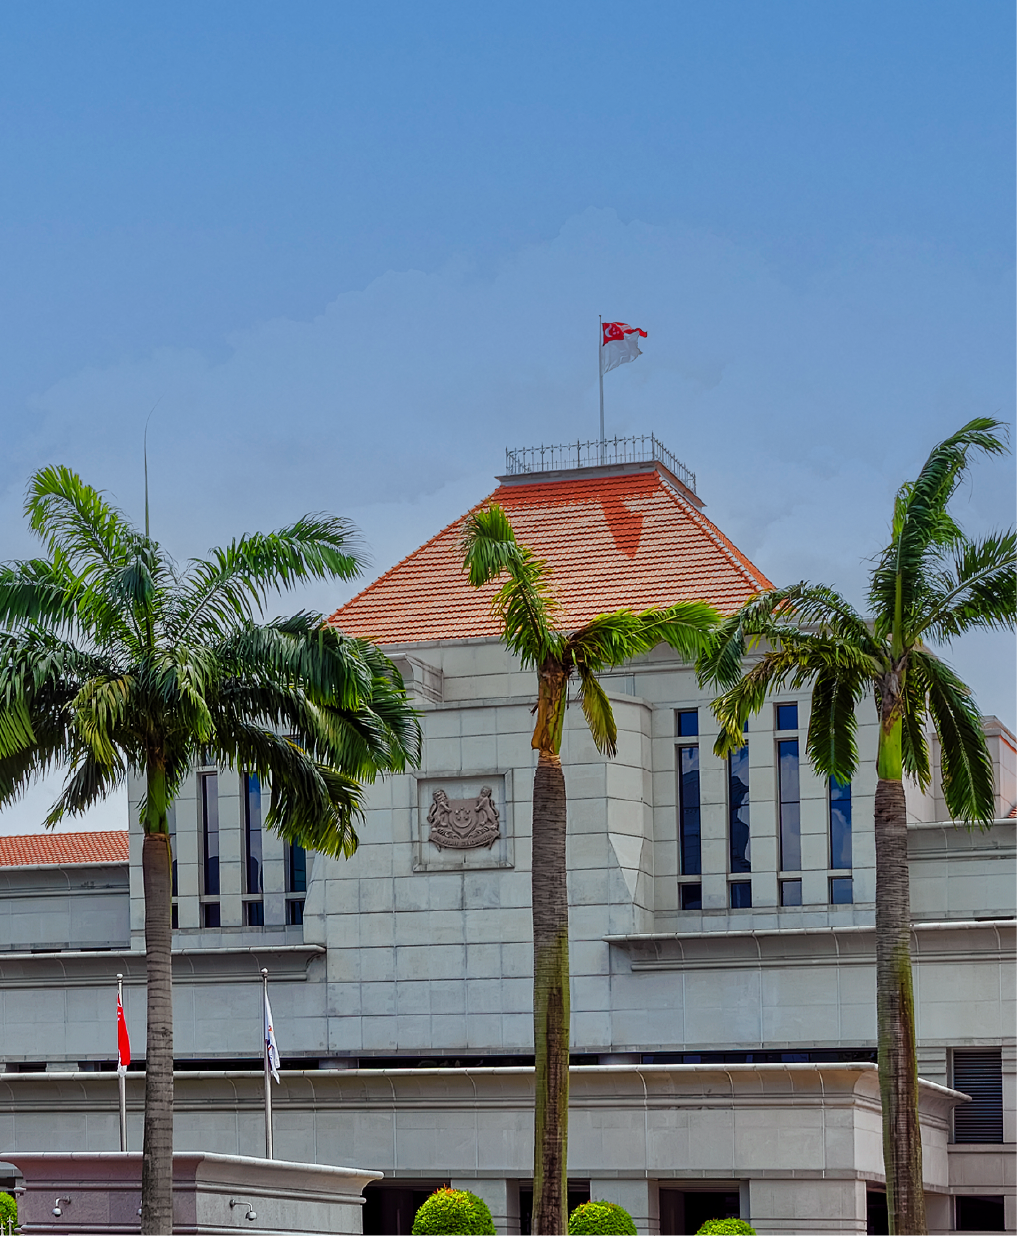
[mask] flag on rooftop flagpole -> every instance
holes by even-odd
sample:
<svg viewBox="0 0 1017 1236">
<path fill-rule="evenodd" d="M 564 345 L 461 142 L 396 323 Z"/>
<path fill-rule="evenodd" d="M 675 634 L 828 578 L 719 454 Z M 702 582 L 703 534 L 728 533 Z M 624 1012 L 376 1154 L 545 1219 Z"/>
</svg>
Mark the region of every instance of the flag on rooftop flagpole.
<svg viewBox="0 0 1017 1236">
<path fill-rule="evenodd" d="M 647 332 L 620 322 L 603 322 L 602 327 L 602 337 L 600 355 L 602 375 L 621 364 L 633 361 L 642 354 L 638 344 L 638 337 L 647 337 Z"/>
<path fill-rule="evenodd" d="M 131 1061 L 131 1053 L 129 1035 L 127 1030 L 121 996 L 118 993 L 117 1007 L 118 1057 L 118 1073 L 122 1074 L 126 1073 L 127 1067 Z"/>
<path fill-rule="evenodd" d="M 264 1036 L 267 1054 L 267 1062 L 273 1078 L 278 1084 L 281 1080 L 279 1075 L 280 1059 L 275 1036 L 271 1009 L 266 986 L 264 997 Z"/>
</svg>

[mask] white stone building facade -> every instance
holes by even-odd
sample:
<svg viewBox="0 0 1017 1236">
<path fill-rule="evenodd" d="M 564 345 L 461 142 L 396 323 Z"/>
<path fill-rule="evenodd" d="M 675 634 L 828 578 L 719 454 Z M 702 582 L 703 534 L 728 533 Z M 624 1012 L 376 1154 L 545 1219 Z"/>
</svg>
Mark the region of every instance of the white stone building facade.
<svg viewBox="0 0 1017 1236">
<path fill-rule="evenodd" d="M 472 608 L 459 580 L 446 587 L 456 525 L 333 616 L 340 626 L 377 637 L 399 664 L 421 714 L 425 745 L 420 769 L 372 786 L 358 853 L 347 862 L 300 854 L 260 831 L 261 788 L 233 769 L 196 769 L 176 803 L 175 1049 L 178 1059 L 176 1149 L 260 1154 L 260 967 L 269 967 L 284 1072 L 277 1102 L 276 1153 L 281 1157 L 383 1170 L 386 1180 L 369 1191 L 365 1231 L 406 1231 L 418 1196 L 440 1182 L 463 1184 L 489 1199 L 501 1232 L 526 1230 L 532 1149 L 530 850 L 534 682 L 483 624 L 487 598 Z M 604 680 L 619 726 L 617 758 L 597 753 L 578 707 L 569 708 L 562 751 L 567 786 L 573 1071 L 570 1189 L 626 1204 L 643 1232 L 685 1232 L 703 1218 L 739 1214 L 765 1232 L 879 1231 L 882 1176 L 875 1056 L 873 793 L 876 729 L 871 701 L 858 708 L 861 765 L 848 793 L 817 776 L 805 758 L 809 693 L 778 696 L 749 723 L 747 752 L 730 762 L 713 755 L 716 722 L 691 667 L 664 647 Z M 909 795 L 916 1004 L 929 1213 L 934 1230 L 1014 1230 L 1015 1117 L 1013 735 L 992 718 L 986 728 L 997 769 L 998 823 L 983 833 L 953 826 L 936 791 Z M 145 1036 L 139 786 L 132 787 L 129 864 L 0 867 L 0 1024 L 6 1073 L 0 1081 L 0 1150 L 115 1149 L 115 1082 L 103 1070 L 116 1052 L 108 993 L 123 971 L 129 1024 L 140 1057 Z M 577 563 L 554 562 L 569 612 L 581 615 L 585 589 L 606 609 L 709 591 L 731 606 L 767 582 L 702 516 L 701 502 L 665 460 L 507 478 L 498 492 L 525 541 L 567 544 Z M 454 802 L 474 803 L 487 786 L 500 833 L 490 847 L 438 849 L 427 817 L 438 791 Z M 141 1080 L 131 1077 L 131 1136 L 140 1138 Z"/>
</svg>

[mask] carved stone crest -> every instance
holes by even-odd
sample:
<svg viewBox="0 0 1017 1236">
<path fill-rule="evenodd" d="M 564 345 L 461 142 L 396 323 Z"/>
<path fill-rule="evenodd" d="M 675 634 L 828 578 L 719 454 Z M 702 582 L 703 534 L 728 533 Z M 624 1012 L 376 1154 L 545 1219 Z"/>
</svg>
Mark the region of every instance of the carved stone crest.
<svg viewBox="0 0 1017 1236">
<path fill-rule="evenodd" d="M 427 817 L 430 828 L 429 840 L 439 848 L 464 849 L 491 847 L 500 835 L 498 811 L 493 801 L 491 788 L 484 785 L 475 799 L 449 799 L 445 791 L 439 788 L 433 792 L 433 800 Z"/>
</svg>

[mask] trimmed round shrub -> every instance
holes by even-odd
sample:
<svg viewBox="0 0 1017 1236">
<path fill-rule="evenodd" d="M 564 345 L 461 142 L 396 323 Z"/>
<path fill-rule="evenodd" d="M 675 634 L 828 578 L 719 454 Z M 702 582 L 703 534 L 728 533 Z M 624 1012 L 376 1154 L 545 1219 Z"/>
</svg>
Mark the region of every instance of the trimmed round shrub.
<svg viewBox="0 0 1017 1236">
<path fill-rule="evenodd" d="M 435 1191 L 417 1210 L 411 1230 L 414 1236 L 494 1236 L 496 1231 L 490 1210 L 484 1201 L 469 1191 L 442 1188 Z"/>
<path fill-rule="evenodd" d="M 17 1206 L 15 1198 L 7 1192 L 0 1192 L 0 1225 L 5 1230 L 10 1221 L 16 1226 L 18 1221 Z"/>
<path fill-rule="evenodd" d="M 608 1236 L 636 1236 L 636 1228 L 634 1222 L 628 1212 L 618 1204 L 604 1201 L 592 1201 L 578 1205 L 570 1215 L 568 1223 L 569 1236 L 585 1236 L 585 1234 L 608 1234 Z"/>
<path fill-rule="evenodd" d="M 746 1236 L 755 1236 L 755 1229 L 746 1222 L 737 1218 L 715 1219 L 707 1220 L 698 1230 L 697 1236 Z"/>
</svg>

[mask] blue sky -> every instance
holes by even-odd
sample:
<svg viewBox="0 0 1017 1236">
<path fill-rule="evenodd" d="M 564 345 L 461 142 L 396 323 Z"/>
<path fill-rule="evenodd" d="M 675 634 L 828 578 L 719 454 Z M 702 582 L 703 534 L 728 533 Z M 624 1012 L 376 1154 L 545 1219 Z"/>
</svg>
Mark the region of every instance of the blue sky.
<svg viewBox="0 0 1017 1236">
<path fill-rule="evenodd" d="M 0 12 L 0 409 L 0 558 L 29 552 L 19 508 L 29 472 L 47 462 L 66 461 L 140 515 L 140 433 L 150 407 L 154 530 L 180 556 L 314 508 L 349 514 L 362 525 L 380 570 L 490 490 L 507 447 L 596 434 L 596 314 L 645 327 L 644 358 L 607 376 L 608 432 L 656 432 L 698 475 L 709 515 L 776 581 L 819 577 L 861 602 L 866 560 L 881 545 L 894 487 L 917 469 L 931 444 L 974 415 L 1013 416 L 1013 7 L 1009 2 L 771 3 L 345 4 L 52 2 Z M 947 654 L 974 685 L 982 707 L 1015 724 L 1012 639 L 969 640 Z M 1013 520 L 1013 465 L 979 464 L 956 509 L 974 533 Z M 5 832 L 33 828 L 41 796 L 0 819 Z M 346 595 L 330 591 L 303 598 L 329 609 Z"/>
</svg>

